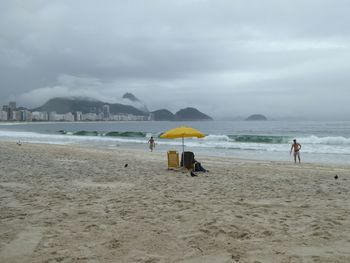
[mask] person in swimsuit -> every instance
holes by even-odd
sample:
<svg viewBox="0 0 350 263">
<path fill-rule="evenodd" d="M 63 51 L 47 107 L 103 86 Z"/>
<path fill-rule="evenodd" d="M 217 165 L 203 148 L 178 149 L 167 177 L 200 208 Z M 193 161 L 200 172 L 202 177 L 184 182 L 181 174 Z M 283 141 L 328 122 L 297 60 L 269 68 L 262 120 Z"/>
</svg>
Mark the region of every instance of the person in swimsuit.
<svg viewBox="0 0 350 263">
<path fill-rule="evenodd" d="M 149 147 L 151 151 L 152 152 L 155 147 L 155 142 L 153 138 L 154 137 L 151 137 L 148 142 L 149 143 Z"/>
<path fill-rule="evenodd" d="M 291 154 L 293 150 L 293 153 L 295 164 L 296 162 L 297 157 L 300 164 L 301 161 L 300 154 L 300 149 L 302 148 L 301 144 L 297 143 L 296 138 L 295 140 L 294 138 L 293 143 L 290 150 L 290 154 Z"/>
</svg>

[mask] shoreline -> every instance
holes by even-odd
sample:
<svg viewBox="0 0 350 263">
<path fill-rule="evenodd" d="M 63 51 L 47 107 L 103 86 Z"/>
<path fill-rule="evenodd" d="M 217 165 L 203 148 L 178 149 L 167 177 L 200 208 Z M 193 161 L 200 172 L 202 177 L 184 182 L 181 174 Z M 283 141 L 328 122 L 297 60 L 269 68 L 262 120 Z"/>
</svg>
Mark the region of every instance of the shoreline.
<svg viewBox="0 0 350 263">
<path fill-rule="evenodd" d="M 190 122 L 189 125 L 196 127 L 207 135 L 203 140 L 191 139 L 185 141 L 187 149 L 199 154 L 221 157 L 235 157 L 252 160 L 283 161 L 293 161 L 289 153 L 292 138 L 297 137 L 303 146 L 302 153 L 302 162 L 322 164 L 350 165 L 350 150 L 349 146 L 350 140 L 348 130 L 350 123 L 343 123 L 338 125 L 334 123 L 319 123 L 313 124 L 301 122 L 298 126 L 303 127 L 299 130 L 293 131 L 287 127 L 294 126 L 287 123 L 262 123 L 257 126 L 245 121 L 236 126 L 230 122 L 218 122 L 212 128 L 201 122 Z M 56 144 L 83 144 L 103 146 L 107 148 L 119 147 L 130 148 L 146 148 L 147 139 L 151 136 L 157 136 L 174 125 L 167 122 L 148 123 L 142 122 L 122 122 L 118 124 L 107 122 L 102 125 L 95 123 L 77 123 L 73 125 L 69 123 L 51 123 L 35 125 L 30 124 L 26 125 L 3 126 L 0 130 L 0 140 L 8 140 L 38 143 L 42 142 Z M 180 151 L 181 140 L 163 140 L 157 139 L 157 150 L 163 150 L 174 149 Z M 330 127 L 328 132 L 325 127 Z M 63 136 L 62 131 L 67 132 Z M 135 136 L 135 132 L 140 134 Z"/>
<path fill-rule="evenodd" d="M 24 140 L 21 140 L 22 143 L 27 144 L 53 146 L 69 146 L 73 147 L 89 149 L 113 150 L 117 151 L 120 149 L 128 151 L 129 150 L 134 150 L 140 152 L 147 152 L 148 148 L 146 141 L 143 143 L 141 148 L 141 144 L 128 143 L 124 143 L 118 144 L 112 146 L 104 145 L 100 145 L 77 143 L 67 142 L 69 143 L 55 142 L 32 142 Z M 244 161 L 261 162 L 272 162 L 288 164 L 295 164 L 292 155 L 287 154 L 290 161 L 286 160 L 281 160 L 272 158 L 268 159 L 260 158 L 262 159 L 254 158 L 250 158 L 246 156 L 239 157 L 216 153 L 212 154 L 208 154 L 208 150 L 197 149 L 193 150 L 197 156 L 198 155 L 209 158 L 226 159 L 231 159 Z M 308 161 L 303 161 L 305 160 L 304 156 L 308 156 L 310 153 L 302 153 L 302 160 L 301 165 L 306 164 L 315 165 L 338 166 L 350 167 L 350 163 L 343 161 L 336 162 L 332 161 L 316 161 L 312 159 Z M 166 157 L 166 152 L 169 150 L 175 150 L 179 151 L 178 147 L 173 147 L 161 145 L 161 147 L 158 146 L 154 153 L 163 153 Z M 8 140 L 0 139 L 0 143 L 4 143 L 15 144 L 17 140 L 10 139 Z M 270 156 L 269 153 L 265 155 Z M 190 146 L 188 150 L 191 150 Z M 164 149 L 167 147 L 169 149 Z M 298 163 L 295 165 L 299 165 Z"/>
</svg>

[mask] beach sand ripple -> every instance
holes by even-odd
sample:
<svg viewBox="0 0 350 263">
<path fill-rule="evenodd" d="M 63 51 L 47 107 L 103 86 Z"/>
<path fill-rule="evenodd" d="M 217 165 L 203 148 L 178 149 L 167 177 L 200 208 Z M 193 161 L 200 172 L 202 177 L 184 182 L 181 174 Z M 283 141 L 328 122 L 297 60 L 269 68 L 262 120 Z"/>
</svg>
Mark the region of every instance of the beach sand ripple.
<svg viewBox="0 0 350 263">
<path fill-rule="evenodd" d="M 255 161 L 197 156 L 209 172 L 192 178 L 188 172 L 166 170 L 166 153 L 120 149 L 116 151 L 73 146 L 23 144 L 17 148 L 14 143 L 0 142 L 0 262 L 158 262 L 180 262 L 184 263 L 211 262 L 271 263 L 276 262 L 331 262 L 350 263 L 350 206 L 348 190 L 350 186 L 350 167 L 335 165 L 307 164 L 296 165 L 292 163 Z M 334 179 L 336 173 L 339 179 Z"/>
</svg>

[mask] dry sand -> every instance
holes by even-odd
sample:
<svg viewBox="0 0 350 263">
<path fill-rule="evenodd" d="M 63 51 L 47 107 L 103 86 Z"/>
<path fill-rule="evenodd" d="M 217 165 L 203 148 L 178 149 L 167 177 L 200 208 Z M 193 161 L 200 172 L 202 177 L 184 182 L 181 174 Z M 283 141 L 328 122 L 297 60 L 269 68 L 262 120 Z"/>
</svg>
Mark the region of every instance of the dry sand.
<svg viewBox="0 0 350 263">
<path fill-rule="evenodd" d="M 293 163 L 250 161 L 228 158 L 198 157 L 210 172 L 192 178 L 186 172 L 166 170 L 166 153 L 122 149 L 114 150 L 104 150 L 79 147 L 25 144 L 18 146 L 14 143 L 0 142 L 0 262 L 185 262 L 189 263 L 222 262 L 280 263 L 287 262 L 350 262 L 350 167 L 309 164 L 294 165 Z M 339 180 L 333 179 L 337 173 Z"/>
</svg>

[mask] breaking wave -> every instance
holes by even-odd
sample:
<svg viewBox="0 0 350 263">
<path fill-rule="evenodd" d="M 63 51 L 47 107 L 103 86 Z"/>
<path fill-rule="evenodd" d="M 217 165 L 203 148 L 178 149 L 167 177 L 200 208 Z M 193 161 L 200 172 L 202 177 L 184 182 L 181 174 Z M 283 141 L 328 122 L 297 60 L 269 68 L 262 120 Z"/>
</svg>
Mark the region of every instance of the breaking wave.
<svg viewBox="0 0 350 263">
<path fill-rule="evenodd" d="M 177 147 L 181 148 L 182 143 L 182 139 L 163 139 L 159 138 L 161 133 L 149 133 L 141 131 L 111 131 L 107 132 L 82 130 L 80 131 L 65 131 L 61 130 L 53 134 L 29 132 L 7 131 L 0 131 L 0 139 L 11 140 L 18 140 L 39 143 L 66 144 L 81 144 L 101 146 L 106 145 L 116 146 L 117 145 L 143 145 L 147 144 L 148 138 L 153 135 L 156 139 L 156 144 L 166 149 L 170 147 Z M 204 139 L 188 138 L 184 139 L 186 147 L 191 147 L 194 151 L 201 149 L 211 152 L 216 150 L 222 152 L 241 151 L 271 152 L 288 153 L 292 142 L 294 138 L 289 136 L 267 135 L 258 135 L 240 134 L 232 135 L 209 134 Z M 324 137 L 313 135 L 301 137 L 300 135 L 297 139 L 302 145 L 302 153 L 310 153 L 339 154 L 350 155 L 350 138 L 341 136 L 324 136 Z"/>
<path fill-rule="evenodd" d="M 342 137 L 343 136 L 324 137 L 320 137 L 312 135 L 312 136 L 302 138 L 298 139 L 304 143 L 315 144 L 334 145 L 349 145 L 350 147 L 350 138 Z"/>
<path fill-rule="evenodd" d="M 220 135 L 210 134 L 201 140 L 202 144 L 212 144 L 216 142 L 221 143 L 243 143 L 250 144 L 248 143 L 259 144 L 287 144 L 291 143 L 294 138 L 289 136 L 267 135 L 252 135 L 248 134 L 228 135 Z M 118 137 L 127 138 L 143 138 L 151 136 L 154 136 L 159 138 L 162 133 L 157 134 L 153 134 L 145 132 L 137 131 L 111 131 L 107 132 L 95 131 L 84 131 L 86 130 L 72 132 L 61 130 L 58 133 L 65 135 L 86 136 Z M 339 136 L 334 136 L 322 137 L 311 135 L 312 136 L 300 137 L 298 139 L 299 142 L 305 144 L 312 144 L 335 145 L 350 145 L 350 138 Z"/>
<path fill-rule="evenodd" d="M 134 132 L 130 131 L 124 132 L 114 131 L 108 132 L 88 131 L 82 130 L 84 131 L 68 132 L 70 131 L 59 130 L 61 131 L 57 131 L 61 134 L 67 135 L 86 136 L 97 136 L 116 137 L 141 137 L 143 138 L 147 136 L 147 133 L 143 132 Z"/>
<path fill-rule="evenodd" d="M 279 144 L 288 143 L 291 139 L 290 137 L 282 136 L 278 136 L 258 135 L 229 135 L 228 137 L 232 139 L 237 142 L 242 142 L 251 143 L 249 142 L 258 143 L 264 143 Z"/>
<path fill-rule="evenodd" d="M 108 132 L 104 134 L 104 136 L 119 137 L 141 137 L 143 138 L 147 136 L 147 133 L 143 132 L 132 132 L 128 131 L 130 132 Z"/>
</svg>

